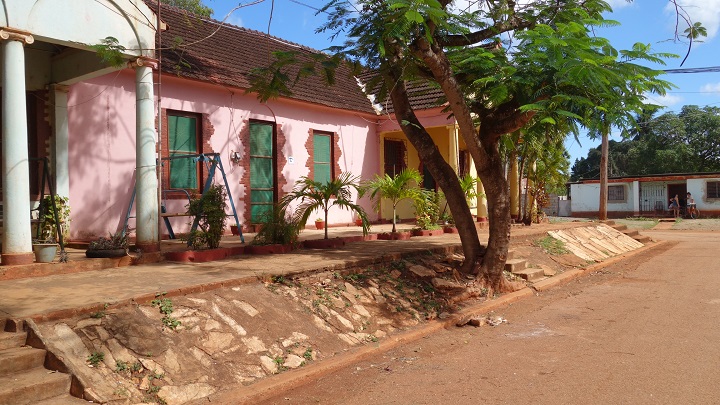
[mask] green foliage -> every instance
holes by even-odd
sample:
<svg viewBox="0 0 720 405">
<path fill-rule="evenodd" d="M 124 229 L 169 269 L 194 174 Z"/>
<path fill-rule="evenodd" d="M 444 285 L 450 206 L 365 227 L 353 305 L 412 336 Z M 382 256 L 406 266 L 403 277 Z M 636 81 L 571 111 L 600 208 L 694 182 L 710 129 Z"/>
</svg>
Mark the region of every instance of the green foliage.
<svg viewBox="0 0 720 405">
<path fill-rule="evenodd" d="M 213 13 L 213 9 L 205 5 L 202 0 L 161 0 L 163 3 L 183 9 L 197 15 L 205 17 L 211 17 Z"/>
<path fill-rule="evenodd" d="M 252 245 L 265 245 L 276 244 L 289 245 L 297 243 L 300 230 L 300 226 L 296 220 L 278 205 L 274 205 L 272 209 L 263 214 L 260 219 L 261 227 L 254 238 L 251 242 Z"/>
<path fill-rule="evenodd" d="M 318 219 L 327 223 L 329 209 L 334 206 L 354 212 L 362 221 L 363 234 L 367 234 L 369 230 L 369 223 L 367 215 L 361 206 L 353 202 L 352 190 L 360 193 L 357 176 L 353 176 L 349 173 L 344 173 L 337 178 L 323 184 L 307 177 L 300 178 L 296 183 L 293 191 L 284 197 L 280 203 L 280 207 L 285 211 L 295 200 L 301 203 L 295 209 L 294 221 L 303 229 L 313 211 L 320 210 L 324 213 L 324 217 Z M 326 225 L 324 239 L 328 239 L 328 230 Z"/>
<path fill-rule="evenodd" d="M 57 225 L 52 204 L 53 200 L 51 195 L 46 195 L 40 203 L 39 216 L 41 222 L 40 235 L 40 240 L 52 243 L 55 243 L 57 239 Z M 69 237 L 70 209 L 69 198 L 55 195 L 55 206 L 57 211 L 61 233 L 65 242 Z"/>
<path fill-rule="evenodd" d="M 441 228 L 438 224 L 440 221 L 440 205 L 441 193 L 431 190 L 420 190 L 413 200 L 415 209 L 416 221 L 419 228 L 425 230 L 433 230 Z"/>
<path fill-rule="evenodd" d="M 157 293 L 155 299 L 151 301 L 151 305 L 158 308 L 160 312 L 163 316 L 161 319 L 163 325 L 173 330 L 177 330 L 177 327 L 181 325 L 180 321 L 172 317 L 171 315 L 174 311 L 173 304 L 171 300 L 167 298 L 163 298 L 166 293 Z"/>
<path fill-rule="evenodd" d="M 627 132 L 628 139 L 621 141 L 609 141 L 609 151 L 608 164 L 610 176 L 624 176 L 675 173 L 686 173 L 720 171 L 720 156 L 715 152 L 720 144 L 720 108 L 711 106 L 701 107 L 686 104 L 679 113 L 669 112 L 653 118 L 654 110 L 646 110 L 637 116 L 638 127 Z M 576 160 L 572 168 L 571 181 L 599 177 L 600 154 L 600 146 L 589 150 L 586 157 Z"/>
<path fill-rule="evenodd" d="M 104 318 L 106 315 L 107 307 L 108 309 L 109 305 L 108 303 L 105 303 L 102 310 L 92 313 L 90 315 L 91 318 L 98 319 Z"/>
<path fill-rule="evenodd" d="M 91 365 L 93 366 L 97 366 L 98 364 L 104 360 L 104 353 L 102 352 L 93 352 L 88 356 L 86 361 Z"/>
<path fill-rule="evenodd" d="M 195 250 L 207 248 L 210 249 L 218 248 L 225 228 L 226 218 L 227 197 L 225 189 L 222 185 L 214 184 L 202 195 L 193 197 L 186 207 L 188 213 L 193 217 L 200 217 L 198 228 L 188 236 L 188 241 L 191 248 Z"/>
<path fill-rule="evenodd" d="M 533 245 L 540 247 L 544 250 L 543 251 L 551 255 L 560 255 L 565 254 L 570 252 L 565 248 L 565 244 L 561 241 L 550 236 L 546 236 L 546 237 L 534 240 Z"/>
<path fill-rule="evenodd" d="M 99 58 L 105 63 L 111 66 L 119 68 L 125 66 L 126 62 L 124 54 L 126 48 L 119 44 L 119 39 L 109 36 L 100 41 L 100 44 L 92 45 L 91 47 L 96 53 Z"/>
<path fill-rule="evenodd" d="M 386 199 L 390 200 L 393 210 L 392 214 L 393 220 L 392 232 L 396 232 L 396 208 L 399 202 L 405 199 L 415 200 L 420 195 L 420 190 L 415 187 L 422 182 L 422 177 L 416 169 L 407 168 L 392 178 L 388 173 L 382 176 L 376 175 L 374 179 L 364 182 L 361 188 L 361 196 L 369 192 L 371 198 L 374 202 L 375 209 L 379 212 L 382 199 Z"/>
</svg>

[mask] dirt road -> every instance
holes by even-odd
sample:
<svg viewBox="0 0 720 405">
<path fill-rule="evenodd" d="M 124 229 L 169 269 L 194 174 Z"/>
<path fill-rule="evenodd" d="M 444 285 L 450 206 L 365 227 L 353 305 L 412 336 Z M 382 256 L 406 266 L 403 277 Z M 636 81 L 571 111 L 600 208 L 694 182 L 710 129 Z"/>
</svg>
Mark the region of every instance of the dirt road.
<svg viewBox="0 0 720 405">
<path fill-rule="evenodd" d="M 521 301 L 495 315 L 505 317 L 508 322 L 498 326 L 466 327 L 444 331 L 409 345 L 376 357 L 264 402 L 268 404 L 657 404 L 720 404 L 720 263 L 717 259 L 720 243 L 717 233 L 704 232 L 670 231 L 647 233 L 658 239 L 676 240 L 664 251 L 642 254 L 566 285 Z"/>
</svg>

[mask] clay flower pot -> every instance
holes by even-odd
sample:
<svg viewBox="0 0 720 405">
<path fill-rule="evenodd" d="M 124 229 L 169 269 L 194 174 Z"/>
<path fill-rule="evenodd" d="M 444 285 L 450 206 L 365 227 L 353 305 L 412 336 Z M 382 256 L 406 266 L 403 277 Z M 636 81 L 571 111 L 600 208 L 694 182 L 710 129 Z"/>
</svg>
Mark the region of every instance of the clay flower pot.
<svg viewBox="0 0 720 405">
<path fill-rule="evenodd" d="M 316 229 L 319 230 L 323 230 L 325 227 L 325 223 L 324 221 L 320 221 L 316 220 L 315 223 Z"/>
<path fill-rule="evenodd" d="M 355 224 L 358 226 L 362 226 L 363 222 L 362 223 L 362 219 L 358 218 L 356 219 L 355 220 Z"/>
</svg>

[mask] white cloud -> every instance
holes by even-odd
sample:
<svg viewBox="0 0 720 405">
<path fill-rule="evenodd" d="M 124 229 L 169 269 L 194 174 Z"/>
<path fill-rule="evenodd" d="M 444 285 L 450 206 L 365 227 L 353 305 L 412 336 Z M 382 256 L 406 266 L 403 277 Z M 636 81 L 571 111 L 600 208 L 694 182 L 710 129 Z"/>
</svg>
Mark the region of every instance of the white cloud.
<svg viewBox="0 0 720 405">
<path fill-rule="evenodd" d="M 684 99 L 682 97 L 670 94 L 665 94 L 667 95 L 662 96 L 655 94 L 645 94 L 645 97 L 648 102 L 666 107 L 668 108 L 681 103 Z"/>
<path fill-rule="evenodd" d="M 703 85 L 700 89 L 701 92 L 709 92 L 720 93 L 720 83 L 708 83 Z"/>
<path fill-rule="evenodd" d="M 225 22 L 228 24 L 234 25 L 239 27 L 243 27 L 243 22 L 242 18 L 239 14 L 241 13 L 237 12 L 236 12 L 231 15 L 228 18 Z"/>
<path fill-rule="evenodd" d="M 608 0 L 607 2 L 611 7 L 614 11 L 615 10 L 626 7 L 632 5 L 632 2 L 625 0 Z"/>
<path fill-rule="evenodd" d="M 720 26 L 720 0 L 676 0 L 678 4 L 689 17 L 692 23 L 699 22 L 707 29 L 707 38 L 704 40 L 710 40 L 716 35 Z M 669 1 L 665 9 L 666 13 L 672 16 L 673 22 L 676 16 L 676 8 L 672 1 Z M 687 28 L 687 24 L 682 21 L 682 26 L 678 27 L 679 35 Z"/>
</svg>

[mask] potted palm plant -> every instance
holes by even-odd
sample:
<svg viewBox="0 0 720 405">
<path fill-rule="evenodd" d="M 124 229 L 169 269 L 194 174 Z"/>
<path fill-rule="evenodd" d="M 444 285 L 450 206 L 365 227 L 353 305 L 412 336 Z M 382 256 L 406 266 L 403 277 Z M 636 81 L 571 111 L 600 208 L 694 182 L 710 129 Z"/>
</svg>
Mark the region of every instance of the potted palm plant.
<svg viewBox="0 0 720 405">
<path fill-rule="evenodd" d="M 390 234 L 384 235 L 378 235 L 378 238 L 391 239 L 408 239 L 411 233 L 398 233 L 396 227 L 396 208 L 400 201 L 407 199 L 417 199 L 420 192 L 415 186 L 422 181 L 422 177 L 418 171 L 414 169 L 406 169 L 392 177 L 386 173 L 384 176 L 377 175 L 371 180 L 364 183 L 361 189 L 361 194 L 370 193 L 370 197 L 374 202 L 374 206 L 377 211 L 380 211 L 382 199 L 387 199 L 391 202 L 392 208 L 392 230 Z"/>
<path fill-rule="evenodd" d="M 61 232 L 64 239 L 66 241 L 69 235 L 70 209 L 68 202 L 68 198 L 56 195 L 54 201 L 58 217 L 55 217 L 55 212 L 53 208 L 53 197 L 48 195 L 40 202 L 39 217 L 41 226 L 38 230 L 37 238 L 33 239 L 33 251 L 35 255 L 35 261 L 39 263 L 49 263 L 53 261 L 57 253 L 57 238 Z"/>
<path fill-rule="evenodd" d="M 345 172 L 337 178 L 324 183 L 316 181 L 307 177 L 303 177 L 299 180 L 291 193 L 285 196 L 281 202 L 281 206 L 286 210 L 293 201 L 299 201 L 299 205 L 295 209 L 295 218 L 300 227 L 304 227 L 310 215 L 317 210 L 322 211 L 324 215 L 321 219 L 324 224 L 324 240 L 328 240 L 327 218 L 330 208 L 334 206 L 354 212 L 362 221 L 363 235 L 367 235 L 369 228 L 369 222 L 363 208 L 352 200 L 352 191 L 361 192 L 357 177 Z M 328 242 L 323 245 L 328 246 Z"/>
</svg>

